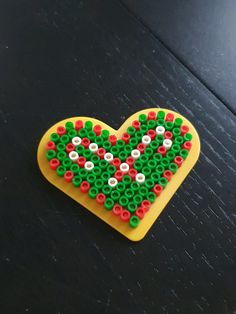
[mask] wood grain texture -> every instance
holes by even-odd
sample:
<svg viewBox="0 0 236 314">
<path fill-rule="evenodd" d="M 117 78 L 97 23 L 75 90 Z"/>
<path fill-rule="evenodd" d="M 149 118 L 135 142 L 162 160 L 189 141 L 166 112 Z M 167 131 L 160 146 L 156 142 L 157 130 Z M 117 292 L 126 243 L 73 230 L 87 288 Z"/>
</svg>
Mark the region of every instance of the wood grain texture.
<svg viewBox="0 0 236 314">
<path fill-rule="evenodd" d="M 188 68 L 230 108 L 236 114 L 236 106 L 235 102 L 236 96 L 236 92 L 234 86 L 236 82 L 236 67 L 235 63 L 236 51 L 235 20 L 236 20 L 236 2 L 233 0 L 227 0 L 223 1 L 219 0 L 189 0 L 191 1 L 179 0 L 174 1 L 170 0 L 147 1 L 137 0 L 122 0 L 123 3 L 169 48 Z"/>
<path fill-rule="evenodd" d="M 116 1 L 97 1 L 55 0 L 51 1 L 5 0 L 0 2 L 0 116 L 1 168 L 0 183 L 1 195 L 0 226 L 1 230 L 0 247 L 1 292 L 0 313 L 89 313 L 197 313 L 232 314 L 236 307 L 235 260 L 235 154 L 235 116 L 216 98 L 144 28 Z M 38 170 L 36 159 L 37 145 L 44 131 L 57 121 L 77 114 L 93 116 L 116 128 L 131 114 L 140 109 L 160 106 L 175 110 L 186 116 L 198 129 L 202 145 L 200 160 L 191 174 L 176 194 L 143 242 L 135 244 L 129 242 L 90 214 L 80 206 L 47 183 Z"/>
</svg>

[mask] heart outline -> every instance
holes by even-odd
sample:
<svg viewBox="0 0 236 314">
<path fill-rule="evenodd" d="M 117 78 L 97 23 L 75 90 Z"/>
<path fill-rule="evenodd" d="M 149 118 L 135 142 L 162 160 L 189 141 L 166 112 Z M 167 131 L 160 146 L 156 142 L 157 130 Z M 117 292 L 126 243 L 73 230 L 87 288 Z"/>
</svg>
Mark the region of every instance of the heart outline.
<svg viewBox="0 0 236 314">
<path fill-rule="evenodd" d="M 44 176 L 48 181 L 94 214 L 122 234 L 132 241 L 138 241 L 144 238 L 144 237 L 166 206 L 189 173 L 197 161 L 200 153 L 200 140 L 196 130 L 190 121 L 180 114 L 169 109 L 157 108 L 150 108 L 139 111 L 128 117 L 118 130 L 116 130 L 102 121 L 91 117 L 74 117 L 65 119 L 58 122 L 48 129 L 42 137 L 38 147 L 37 156 L 38 164 L 41 171 Z M 120 139 L 122 134 L 126 131 L 127 127 L 131 125 L 132 121 L 138 119 L 139 114 L 147 114 L 151 111 L 155 111 L 156 113 L 161 110 L 167 113 L 173 113 L 176 119 L 178 117 L 183 119 L 183 123 L 189 126 L 189 131 L 192 135 L 192 147 L 188 156 L 161 194 L 153 203 L 149 211 L 142 220 L 136 229 L 130 228 L 129 224 L 123 222 L 108 211 L 102 206 L 98 205 L 95 200 L 90 198 L 87 194 L 82 193 L 79 189 L 77 189 L 71 184 L 66 183 L 63 179 L 58 177 L 55 171 L 51 170 L 48 162 L 45 156 L 45 150 L 46 144 L 49 139 L 51 133 L 55 132 L 58 126 L 63 125 L 68 121 L 74 122 L 79 119 L 85 122 L 88 120 L 92 121 L 94 125 L 99 124 L 105 129 L 109 130 L 110 134 L 114 134 Z"/>
</svg>

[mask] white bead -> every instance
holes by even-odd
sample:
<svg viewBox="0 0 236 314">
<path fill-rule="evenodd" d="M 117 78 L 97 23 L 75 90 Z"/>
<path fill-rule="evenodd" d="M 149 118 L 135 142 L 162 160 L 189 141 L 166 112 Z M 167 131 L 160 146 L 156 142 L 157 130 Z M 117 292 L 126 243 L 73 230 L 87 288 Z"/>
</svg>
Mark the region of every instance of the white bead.
<svg viewBox="0 0 236 314">
<path fill-rule="evenodd" d="M 120 168 L 121 171 L 125 173 L 127 173 L 129 170 L 129 165 L 126 163 L 121 163 Z"/>
<path fill-rule="evenodd" d="M 142 138 L 142 143 L 145 145 L 149 145 L 151 141 L 151 137 L 147 135 L 144 135 Z"/>
<path fill-rule="evenodd" d="M 145 181 L 145 175 L 141 173 L 138 173 L 135 178 L 135 179 L 138 183 L 143 184 Z"/>
<path fill-rule="evenodd" d="M 98 148 L 98 145 L 95 143 L 90 143 L 89 146 L 89 150 L 93 152 L 93 153 L 97 152 Z"/>
<path fill-rule="evenodd" d="M 161 135 L 164 134 L 165 130 L 166 129 L 162 126 L 158 126 L 157 125 L 156 130 L 157 135 Z"/>
<path fill-rule="evenodd" d="M 172 145 L 172 141 L 170 139 L 166 139 L 163 141 L 163 145 L 168 151 L 170 149 Z"/>
<path fill-rule="evenodd" d="M 85 162 L 84 168 L 89 171 L 90 171 L 94 168 L 94 164 L 90 161 L 86 161 L 88 162 Z"/>
<path fill-rule="evenodd" d="M 76 137 L 72 138 L 72 144 L 76 146 L 80 145 L 82 140 L 81 139 L 80 137 Z"/>
<path fill-rule="evenodd" d="M 138 149 L 134 149 L 133 151 L 132 149 L 131 155 L 135 160 L 139 158 L 140 156 L 140 151 Z"/>
<path fill-rule="evenodd" d="M 108 184 L 108 185 L 112 187 L 112 188 L 116 186 L 118 182 L 118 180 L 116 178 L 112 177 L 110 179 L 109 177 Z"/>
<path fill-rule="evenodd" d="M 74 162 L 76 162 L 79 157 L 78 153 L 75 151 L 71 151 L 69 154 L 69 158 Z"/>
<path fill-rule="evenodd" d="M 114 157 L 113 158 L 113 154 L 109 153 L 105 153 L 104 158 L 107 162 L 111 163 L 112 162 Z"/>
</svg>

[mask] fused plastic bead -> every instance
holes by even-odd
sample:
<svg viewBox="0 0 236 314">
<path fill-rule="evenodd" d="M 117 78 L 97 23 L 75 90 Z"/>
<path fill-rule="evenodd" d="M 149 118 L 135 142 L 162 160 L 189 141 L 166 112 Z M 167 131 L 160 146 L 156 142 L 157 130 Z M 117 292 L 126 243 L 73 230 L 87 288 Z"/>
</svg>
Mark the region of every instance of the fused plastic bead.
<svg viewBox="0 0 236 314">
<path fill-rule="evenodd" d="M 167 139 L 172 139 L 173 135 L 171 131 L 165 131 L 164 134 L 164 138 Z"/>
<path fill-rule="evenodd" d="M 146 123 L 147 119 L 147 116 L 144 114 L 140 114 L 139 117 L 139 121 L 141 124 Z"/>
<path fill-rule="evenodd" d="M 163 135 L 165 132 L 165 128 L 164 127 L 159 125 L 159 126 L 156 127 L 156 134 L 159 135 Z"/>
<path fill-rule="evenodd" d="M 143 143 L 139 143 L 137 147 L 137 148 L 140 152 L 142 155 L 144 152 L 146 147 Z"/>
<path fill-rule="evenodd" d="M 158 110 L 157 119 L 164 119 L 165 115 L 165 112 L 160 110 L 159 112 Z"/>
<path fill-rule="evenodd" d="M 189 131 L 189 127 L 185 125 L 182 125 L 180 131 L 181 129 L 181 136 L 183 136 Z"/>
<path fill-rule="evenodd" d="M 90 143 L 90 140 L 87 138 L 83 138 L 81 142 L 81 144 L 84 148 L 88 148 Z"/>
<path fill-rule="evenodd" d="M 98 148 L 98 145 L 95 143 L 90 143 L 89 146 L 89 150 L 94 153 L 97 152 Z"/>
<path fill-rule="evenodd" d="M 126 159 L 126 165 L 127 163 L 130 169 L 133 165 L 135 161 L 135 159 L 131 156 L 127 158 Z"/>
<path fill-rule="evenodd" d="M 87 180 L 91 186 L 96 180 L 96 176 L 93 174 L 91 173 L 87 175 Z"/>
<path fill-rule="evenodd" d="M 138 172 L 136 171 L 138 170 L 131 168 L 133 169 L 129 169 L 128 174 L 131 178 L 133 180 L 135 180 L 135 178 Z"/>
<path fill-rule="evenodd" d="M 155 201 L 156 197 L 155 193 L 153 192 L 149 192 L 147 196 L 147 200 L 148 200 L 152 203 Z"/>
<path fill-rule="evenodd" d="M 134 164 L 134 168 L 138 171 L 141 171 L 143 167 L 143 163 L 139 160 L 136 160 Z"/>
<path fill-rule="evenodd" d="M 157 184 L 156 184 L 153 189 L 153 192 L 157 195 L 155 196 L 159 196 L 161 193 L 163 189 L 163 187 L 161 185 Z"/>
<path fill-rule="evenodd" d="M 118 157 L 123 163 L 125 161 L 128 156 L 128 153 L 124 151 L 121 151 L 118 156 Z"/>
<path fill-rule="evenodd" d="M 79 175 L 82 179 L 86 179 L 86 178 L 88 174 L 87 170 L 83 168 L 82 167 L 79 171 Z"/>
<path fill-rule="evenodd" d="M 67 169 L 69 169 L 71 167 L 72 163 L 72 162 L 69 158 L 65 158 L 62 162 L 62 165 Z"/>
<path fill-rule="evenodd" d="M 176 163 L 170 163 L 169 165 L 169 169 L 174 175 L 178 169 L 178 167 Z"/>
<path fill-rule="evenodd" d="M 104 141 L 103 144 L 103 148 L 107 151 L 109 151 L 111 148 L 111 143 L 108 141 Z"/>
<path fill-rule="evenodd" d="M 114 202 L 111 198 L 107 198 L 104 203 L 104 207 L 108 210 L 112 210 L 113 206 L 114 206 Z"/>
<path fill-rule="evenodd" d="M 175 156 L 175 153 L 172 151 L 168 151 L 166 155 L 166 158 L 170 159 L 169 160 L 169 161 L 173 161 Z"/>
<path fill-rule="evenodd" d="M 102 193 L 98 193 L 96 197 L 96 202 L 101 205 L 103 205 L 106 199 L 106 196 Z"/>
<path fill-rule="evenodd" d="M 145 209 L 145 213 L 146 212 L 150 209 L 151 205 L 151 202 L 148 200 L 143 200 L 141 204 L 141 207 Z"/>
<path fill-rule="evenodd" d="M 117 168 L 115 169 L 119 169 L 121 162 L 119 158 L 114 158 L 112 162 L 112 166 L 113 165 Z"/>
<path fill-rule="evenodd" d="M 180 156 L 176 156 L 174 160 L 174 162 L 179 168 L 181 166 L 183 162 L 183 158 Z"/>
<path fill-rule="evenodd" d="M 104 185 L 104 181 L 101 179 L 96 179 L 95 184 L 94 182 L 95 187 L 99 189 L 100 191 L 102 189 Z"/>
<path fill-rule="evenodd" d="M 126 185 L 122 182 L 118 182 L 117 186 L 116 187 L 117 190 L 121 192 L 124 192 L 126 188 Z"/>
<path fill-rule="evenodd" d="M 127 133 L 132 136 L 135 134 L 136 130 L 133 126 L 129 126 L 127 129 Z"/>
<path fill-rule="evenodd" d="M 111 193 L 111 197 L 114 201 L 118 201 L 120 197 L 120 192 L 117 190 L 113 190 Z"/>
<path fill-rule="evenodd" d="M 104 140 L 107 140 L 109 136 L 110 132 L 107 130 L 102 130 L 101 135 Z"/>
<path fill-rule="evenodd" d="M 66 146 L 66 152 L 69 153 L 75 150 L 75 146 L 71 143 L 68 143 Z"/>
<path fill-rule="evenodd" d="M 129 199 L 125 196 L 121 196 L 119 200 L 119 203 L 122 207 L 126 207 L 128 205 L 129 201 Z"/>
<path fill-rule="evenodd" d="M 139 184 L 143 184 L 145 181 L 145 175 L 142 173 L 138 173 L 135 178 L 135 179 Z"/>
<path fill-rule="evenodd" d="M 167 179 L 169 181 L 170 181 L 173 174 L 170 170 L 165 170 L 163 174 L 163 177 Z"/>
<path fill-rule="evenodd" d="M 187 141 L 191 141 L 192 139 L 192 134 L 190 133 L 186 133 L 184 136 L 184 140 Z"/>
<path fill-rule="evenodd" d="M 90 159 L 91 163 L 92 161 L 94 165 L 98 165 L 98 164 L 100 160 L 100 158 L 96 155 L 92 155 Z"/>
<path fill-rule="evenodd" d="M 64 178 L 67 183 L 68 183 L 72 182 L 73 176 L 74 178 L 74 173 L 71 171 L 69 170 L 64 173 Z"/>
<path fill-rule="evenodd" d="M 56 170 L 57 175 L 61 177 L 63 177 L 65 172 L 66 172 L 66 168 L 62 166 L 58 166 Z"/>
<path fill-rule="evenodd" d="M 146 166 L 142 168 L 142 174 L 146 177 L 148 177 L 151 173 L 151 169 L 148 167 Z"/>
<path fill-rule="evenodd" d="M 113 165 L 108 165 L 107 170 L 107 171 L 110 175 L 114 175 L 114 174 L 116 171 L 116 167 Z"/>
<path fill-rule="evenodd" d="M 97 137 L 98 136 L 101 134 L 102 128 L 100 125 L 95 125 L 93 129 L 93 130 Z"/>
<path fill-rule="evenodd" d="M 127 173 L 129 170 L 129 165 L 126 163 L 121 163 L 120 168 L 120 169 L 123 173 Z"/>
<path fill-rule="evenodd" d="M 69 121 L 67 121 L 65 125 L 66 130 L 69 131 L 69 130 L 74 128 L 74 126 L 73 122 Z"/>
<path fill-rule="evenodd" d="M 80 168 L 83 168 L 85 164 L 86 160 L 86 158 L 82 156 L 80 156 L 77 160 L 77 162 Z"/>
<path fill-rule="evenodd" d="M 56 146 L 56 148 L 58 152 L 61 151 L 65 151 L 66 147 L 67 146 L 63 143 L 58 143 Z"/>
<path fill-rule="evenodd" d="M 139 121 L 138 120 L 134 120 L 132 123 L 132 125 L 136 130 L 137 132 L 140 128 L 140 124 L 141 125 Z"/>
<path fill-rule="evenodd" d="M 79 164 L 72 164 L 70 168 L 70 169 L 74 174 L 78 174 L 79 173 L 79 169 L 80 169 L 78 165 Z"/>
<path fill-rule="evenodd" d="M 88 131 L 92 130 L 93 125 L 92 121 L 89 121 L 89 120 L 85 122 L 85 129 L 89 130 Z"/>
<path fill-rule="evenodd" d="M 68 135 L 70 139 L 73 139 L 77 134 L 76 130 L 74 129 L 72 129 L 68 131 Z"/>
<path fill-rule="evenodd" d="M 163 156 L 167 155 L 166 154 L 166 150 L 167 151 L 166 147 L 162 146 L 160 146 L 159 148 L 158 146 L 157 152 Z"/>
<path fill-rule="evenodd" d="M 121 205 L 117 204 L 115 204 L 112 209 L 113 214 L 117 216 L 120 216 L 123 210 L 123 207 Z"/>
<path fill-rule="evenodd" d="M 64 135 L 64 133 L 65 135 L 67 131 L 66 130 L 64 126 L 59 126 L 57 129 L 57 134 L 60 136 Z"/>
<path fill-rule="evenodd" d="M 110 179 L 109 177 L 108 184 L 108 185 L 112 187 L 113 188 L 118 184 L 118 180 L 116 178 L 112 177 Z"/>
<path fill-rule="evenodd" d="M 182 125 L 183 121 L 181 118 L 176 118 L 174 122 L 174 124 L 176 127 L 180 127 Z"/>
<path fill-rule="evenodd" d="M 140 186 L 141 185 L 137 182 L 135 181 L 131 183 L 130 188 L 134 190 L 136 192 L 139 190 Z"/>
<path fill-rule="evenodd" d="M 94 187 L 91 187 L 89 191 L 89 196 L 93 199 L 95 199 L 98 193 L 98 189 Z"/>
<path fill-rule="evenodd" d="M 156 136 L 156 132 L 152 129 L 150 129 L 147 133 L 147 135 L 152 139 L 150 140 L 154 140 Z"/>
<path fill-rule="evenodd" d="M 120 219 L 125 222 L 129 221 L 131 215 L 129 211 L 127 210 L 123 210 L 120 215 Z"/>
<path fill-rule="evenodd" d="M 125 191 L 124 195 L 129 199 L 133 198 L 134 194 L 134 192 L 131 188 L 127 188 Z"/>
<path fill-rule="evenodd" d="M 129 202 L 128 206 L 127 207 L 128 211 L 131 213 L 135 213 L 136 209 L 137 209 L 137 205 L 133 202 Z"/>
<path fill-rule="evenodd" d="M 177 137 L 181 135 L 181 130 L 178 128 L 174 128 L 172 131 L 174 137 Z"/>
<path fill-rule="evenodd" d="M 182 148 L 188 150 L 189 151 L 191 149 L 192 145 L 193 144 L 189 141 L 187 141 L 183 143 Z"/>
<path fill-rule="evenodd" d="M 156 118 L 156 112 L 152 111 L 151 110 L 148 114 L 148 115 L 147 119 L 150 120 L 155 120 Z"/>
<path fill-rule="evenodd" d="M 115 135 L 110 135 L 108 138 L 108 139 L 112 146 L 113 145 L 114 146 L 116 144 L 117 138 Z"/>
<path fill-rule="evenodd" d="M 52 170 L 56 170 L 59 165 L 60 165 L 60 161 L 56 158 L 52 158 L 54 159 L 51 159 L 49 163 L 50 167 Z"/>
<path fill-rule="evenodd" d="M 46 153 L 46 157 L 48 161 L 49 161 L 54 158 L 55 158 L 57 154 L 56 153 L 54 150 L 48 150 Z"/>
<path fill-rule="evenodd" d="M 80 187 L 82 180 L 80 176 L 74 176 L 72 180 L 73 185 L 76 187 Z"/>
<path fill-rule="evenodd" d="M 145 146 L 149 145 L 151 141 L 151 137 L 147 135 L 144 135 L 142 138 L 142 142 Z"/>
<path fill-rule="evenodd" d="M 152 120 L 149 120 L 147 123 L 148 130 L 153 129 L 156 127 L 156 121 Z"/>
<path fill-rule="evenodd" d="M 102 192 L 107 196 L 109 196 L 112 191 L 112 188 L 108 185 L 104 185 L 102 189 Z"/>
<path fill-rule="evenodd" d="M 129 186 L 131 184 L 132 180 L 130 176 L 126 175 L 124 175 L 122 179 L 122 182 L 127 186 Z"/>
<path fill-rule="evenodd" d="M 86 161 L 84 165 L 84 167 L 87 171 L 91 171 L 94 167 L 94 164 L 90 161 Z"/>
<path fill-rule="evenodd" d="M 140 194 L 136 194 L 135 196 L 134 194 L 133 201 L 136 205 L 138 205 L 142 202 L 143 198 Z"/>
<path fill-rule="evenodd" d="M 138 144 L 138 139 L 134 137 L 130 139 L 129 144 L 132 148 L 133 149 L 135 149 Z"/>
<path fill-rule="evenodd" d="M 81 129 L 82 127 L 83 129 L 83 121 L 81 120 L 77 120 L 75 123 L 75 130 L 77 130 L 77 131 Z"/>
<path fill-rule="evenodd" d="M 112 146 L 110 150 L 110 153 L 113 154 L 114 157 L 117 157 L 119 153 L 119 148 L 116 146 Z"/>
<path fill-rule="evenodd" d="M 72 144 L 75 146 L 77 146 L 81 144 L 81 140 L 82 141 L 80 137 L 76 136 L 77 137 L 73 137 L 72 140 Z"/>
<path fill-rule="evenodd" d="M 52 133 L 50 137 L 50 140 L 54 142 L 55 143 L 56 143 L 60 140 L 60 136 L 56 133 Z"/>
<path fill-rule="evenodd" d="M 166 178 L 162 177 L 161 179 L 160 177 L 159 183 L 164 189 L 168 183 L 168 180 Z"/>
<path fill-rule="evenodd" d="M 56 146 L 54 142 L 52 141 L 48 141 L 50 142 L 47 142 L 46 146 L 46 150 L 56 150 Z"/>
<path fill-rule="evenodd" d="M 75 151 L 71 151 L 69 154 L 69 158 L 73 161 L 71 162 L 76 162 L 78 160 L 79 156 L 77 152 Z"/>
<path fill-rule="evenodd" d="M 113 156 L 111 153 L 105 153 L 104 157 L 104 161 L 105 160 L 109 163 L 111 163 L 114 157 Z"/>
<path fill-rule="evenodd" d="M 104 182 L 107 182 L 109 180 L 110 176 L 110 174 L 106 171 L 102 173 L 101 178 Z"/>
<path fill-rule="evenodd" d="M 114 175 L 114 176 L 117 180 L 119 183 L 122 179 L 124 174 L 121 170 L 117 170 Z"/>
<path fill-rule="evenodd" d="M 100 159 L 98 166 L 103 170 L 105 170 L 109 164 L 106 160 L 102 159 L 101 161 Z"/>
<path fill-rule="evenodd" d="M 122 140 L 126 143 L 124 144 L 128 144 L 130 139 L 130 134 L 126 133 L 125 132 L 122 136 Z"/>
<path fill-rule="evenodd" d="M 179 155 L 184 159 L 186 159 L 189 153 L 188 150 L 184 149 L 181 149 Z"/>
<path fill-rule="evenodd" d="M 171 123 L 174 119 L 174 114 L 170 113 L 169 112 L 166 116 L 165 121 L 170 121 Z"/>
<path fill-rule="evenodd" d="M 139 219 L 143 219 L 143 218 L 145 215 L 145 209 L 141 207 L 137 208 L 137 209 L 135 213 L 138 218 L 139 216 Z"/>
<path fill-rule="evenodd" d="M 141 186 L 139 190 L 139 194 L 143 197 L 146 197 L 148 193 L 148 189 L 144 186 Z"/>
<path fill-rule="evenodd" d="M 103 159 L 106 152 L 107 151 L 103 148 L 99 148 L 97 152 L 96 152 L 100 159 Z"/>
<path fill-rule="evenodd" d="M 140 156 L 140 151 L 138 149 L 134 149 L 133 151 L 132 149 L 131 155 L 135 160 L 139 158 Z"/>
</svg>

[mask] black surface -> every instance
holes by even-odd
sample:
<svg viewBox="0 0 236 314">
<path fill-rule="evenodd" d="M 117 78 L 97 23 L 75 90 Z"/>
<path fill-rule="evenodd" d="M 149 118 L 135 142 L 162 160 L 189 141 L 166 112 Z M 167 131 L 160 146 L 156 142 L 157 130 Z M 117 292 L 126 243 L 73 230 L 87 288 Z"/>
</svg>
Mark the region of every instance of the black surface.
<svg viewBox="0 0 236 314">
<path fill-rule="evenodd" d="M 236 56 L 236 1 L 232 0 L 191 0 L 187 1 L 183 0 L 163 0 L 153 1 L 131 0 L 122 0 L 149 29 L 169 47 L 178 58 L 185 64 L 228 106 L 236 114 L 236 106 L 235 102 L 236 96 L 236 90 L 234 87 L 236 84 L 236 64 L 235 60 Z"/>
<path fill-rule="evenodd" d="M 236 309 L 235 258 L 234 240 L 235 230 L 235 197 L 233 193 L 235 182 L 235 116 L 180 63 L 118 2 L 112 1 L 14 1 L 0 1 L 0 72 L 1 174 L 0 178 L 1 200 L 0 223 L 1 236 L 0 241 L 1 252 L 0 259 L 1 281 L 0 313 L 136 313 L 212 313 L 217 314 L 232 313 Z M 67 117 L 78 115 L 91 115 L 103 120 L 116 128 L 131 114 L 138 110 L 154 106 L 170 108 L 184 114 L 198 129 L 202 144 L 202 153 L 196 166 L 143 241 L 138 243 L 130 242 L 50 185 L 41 175 L 36 162 L 36 150 L 41 136 L 55 122 Z"/>
</svg>

